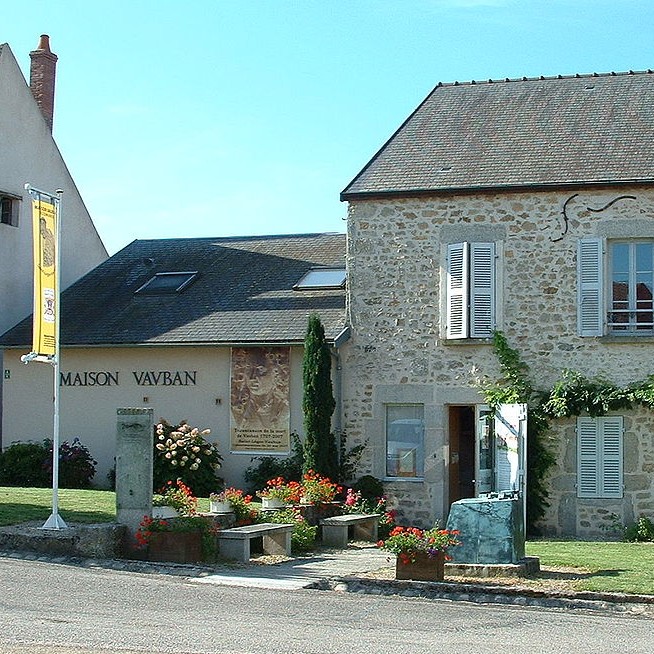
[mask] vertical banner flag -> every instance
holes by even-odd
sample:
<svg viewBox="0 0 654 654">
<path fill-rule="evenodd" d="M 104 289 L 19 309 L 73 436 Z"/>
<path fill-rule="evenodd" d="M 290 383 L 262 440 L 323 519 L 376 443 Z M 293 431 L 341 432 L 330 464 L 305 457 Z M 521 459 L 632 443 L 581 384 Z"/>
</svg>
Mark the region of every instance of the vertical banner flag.
<svg viewBox="0 0 654 654">
<path fill-rule="evenodd" d="M 58 198 L 31 188 L 33 221 L 34 279 L 34 307 L 32 352 L 40 356 L 55 357 L 57 348 L 57 315 L 58 311 L 57 264 L 57 208 Z"/>
</svg>

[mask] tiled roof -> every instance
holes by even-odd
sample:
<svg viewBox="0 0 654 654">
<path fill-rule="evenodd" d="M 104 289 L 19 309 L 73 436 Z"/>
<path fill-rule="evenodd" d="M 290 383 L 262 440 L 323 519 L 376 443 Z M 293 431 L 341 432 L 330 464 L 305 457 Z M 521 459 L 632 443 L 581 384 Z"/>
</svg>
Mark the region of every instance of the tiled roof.
<svg viewBox="0 0 654 654">
<path fill-rule="evenodd" d="M 510 187 L 652 182 L 654 178 L 654 158 L 651 147 L 654 140 L 654 74 L 650 70 L 645 72 L 614 73 L 548 78 L 529 78 L 495 81 L 439 84 L 340 195 L 343 200 L 374 194 L 396 194 Z"/>
<path fill-rule="evenodd" d="M 106 261 L 62 293 L 61 345 L 285 343 L 303 342 L 309 314 L 314 312 L 320 315 L 328 340 L 334 339 L 345 327 L 345 289 L 331 290 L 293 291 L 293 286 L 313 266 L 345 266 L 345 234 L 307 234 L 305 235 L 220 238 L 137 240 Z M 157 272 L 198 271 L 197 278 L 180 293 L 159 295 L 133 294 Z M 29 317 L 0 337 L 0 346 L 30 346 L 33 321 Z"/>
</svg>

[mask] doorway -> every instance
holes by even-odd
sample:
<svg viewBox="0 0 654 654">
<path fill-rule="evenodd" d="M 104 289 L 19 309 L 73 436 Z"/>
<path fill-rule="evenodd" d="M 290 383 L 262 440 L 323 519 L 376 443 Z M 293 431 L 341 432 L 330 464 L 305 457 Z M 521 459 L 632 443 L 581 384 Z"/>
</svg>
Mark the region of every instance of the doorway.
<svg viewBox="0 0 654 654">
<path fill-rule="evenodd" d="M 476 448 L 475 410 L 475 406 L 449 406 L 449 443 L 450 447 L 449 464 L 449 504 L 461 499 L 475 497 L 475 452 Z"/>
</svg>

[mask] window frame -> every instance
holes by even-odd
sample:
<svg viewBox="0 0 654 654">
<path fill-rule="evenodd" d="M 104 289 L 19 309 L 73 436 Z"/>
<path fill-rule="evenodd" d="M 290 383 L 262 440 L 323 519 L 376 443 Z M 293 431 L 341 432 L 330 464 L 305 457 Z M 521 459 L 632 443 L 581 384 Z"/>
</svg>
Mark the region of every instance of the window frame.
<svg viewBox="0 0 654 654">
<path fill-rule="evenodd" d="M 466 241 L 447 244 L 444 292 L 445 317 L 444 340 L 479 339 L 489 339 L 497 327 L 498 315 L 498 244 L 494 242 Z"/>
<path fill-rule="evenodd" d="M 14 227 L 18 227 L 19 221 L 20 202 L 22 198 L 5 192 L 0 192 L 0 224 L 2 224 Z M 3 205 L 8 202 L 10 204 L 9 215 L 9 220 L 4 219 L 7 213 L 5 210 Z"/>
<path fill-rule="evenodd" d="M 424 480 L 425 453 L 425 407 L 423 403 L 396 402 L 384 404 L 384 424 L 385 446 L 384 479 L 395 480 Z M 421 433 L 419 442 L 408 440 L 390 440 L 391 433 L 389 428 L 391 424 L 389 410 L 395 410 L 405 408 L 420 409 L 420 417 L 413 416 L 404 418 L 395 418 L 392 422 L 400 420 L 412 421 L 419 420 Z M 388 445 L 393 442 L 398 444 L 392 450 Z M 397 464 L 395 470 L 391 464 L 394 458 Z M 410 465 L 402 470 L 401 466 L 402 462 Z M 400 452 L 402 452 L 402 461 L 400 461 Z M 399 447 L 403 442 L 406 447 Z"/>
</svg>

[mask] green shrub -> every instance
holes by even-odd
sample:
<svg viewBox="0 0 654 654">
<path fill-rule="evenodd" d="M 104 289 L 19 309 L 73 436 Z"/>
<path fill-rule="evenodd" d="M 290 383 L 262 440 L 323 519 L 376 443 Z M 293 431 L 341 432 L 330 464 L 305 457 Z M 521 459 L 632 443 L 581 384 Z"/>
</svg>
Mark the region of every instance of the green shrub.
<svg viewBox="0 0 654 654">
<path fill-rule="evenodd" d="M 642 516 L 633 524 L 625 528 L 624 533 L 624 540 L 630 542 L 635 542 L 639 541 L 644 542 L 654 542 L 654 523 L 648 517 Z"/>
<path fill-rule="evenodd" d="M 51 443 L 45 439 L 42 443 L 30 442 L 14 442 L 0 454 L 0 486 L 29 487 L 47 487 L 51 485 L 51 474 L 46 467 L 48 458 L 51 457 Z"/>
<path fill-rule="evenodd" d="M 352 486 L 353 490 L 361 494 L 362 499 L 367 500 L 376 499 L 384 495 L 384 490 L 382 482 L 372 475 L 365 475 L 356 481 Z"/>
<path fill-rule="evenodd" d="M 47 487 L 52 485 L 52 440 L 44 439 L 42 443 L 28 442 L 15 442 L 0 455 L 0 485 L 27 487 Z M 58 485 L 62 488 L 89 488 L 96 469 L 97 462 L 93 459 L 87 447 L 76 437 L 72 442 L 64 441 L 59 446 L 59 470 Z"/>
<path fill-rule="evenodd" d="M 211 432 L 207 429 L 201 431 L 191 427 L 185 420 L 174 426 L 161 418 L 159 423 L 154 428 L 153 446 L 154 450 L 153 465 L 153 491 L 156 492 L 166 486 L 169 481 L 174 483 L 179 479 L 190 488 L 196 497 L 208 497 L 210 493 L 223 486 L 223 480 L 216 475 L 222 461 L 216 445 L 209 443 L 205 436 Z"/>
<path fill-rule="evenodd" d="M 298 434 L 292 432 L 292 452 L 290 456 L 284 458 L 269 456 L 254 457 L 250 460 L 257 463 L 248 467 L 244 473 L 244 479 L 247 484 L 247 493 L 254 495 L 260 490 L 266 487 L 269 480 L 281 477 L 288 481 L 300 481 L 302 477 L 303 455 L 303 446 Z"/>
<path fill-rule="evenodd" d="M 275 511 L 270 511 L 260 515 L 260 519 L 266 522 L 294 524 L 291 536 L 291 549 L 293 553 L 298 553 L 311 551 L 314 550 L 318 526 L 312 526 L 304 519 L 299 510 L 291 508 Z"/>
</svg>

